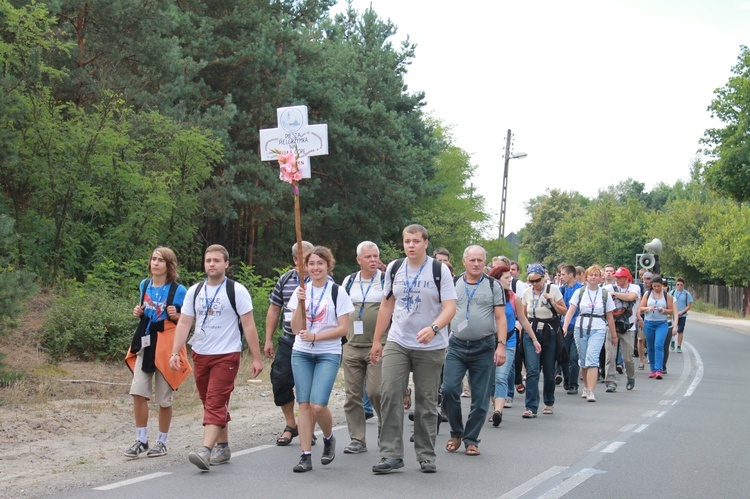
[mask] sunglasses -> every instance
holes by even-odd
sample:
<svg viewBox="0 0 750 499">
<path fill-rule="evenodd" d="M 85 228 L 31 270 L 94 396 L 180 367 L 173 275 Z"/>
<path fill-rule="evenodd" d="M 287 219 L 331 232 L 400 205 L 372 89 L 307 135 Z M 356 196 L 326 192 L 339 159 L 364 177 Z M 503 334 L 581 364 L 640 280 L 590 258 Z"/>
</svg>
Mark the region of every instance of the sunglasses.
<svg viewBox="0 0 750 499">
<path fill-rule="evenodd" d="M 529 279 L 528 283 L 529 282 L 533 284 L 540 282 L 542 279 L 543 278 L 538 278 L 536 279 Z"/>
</svg>

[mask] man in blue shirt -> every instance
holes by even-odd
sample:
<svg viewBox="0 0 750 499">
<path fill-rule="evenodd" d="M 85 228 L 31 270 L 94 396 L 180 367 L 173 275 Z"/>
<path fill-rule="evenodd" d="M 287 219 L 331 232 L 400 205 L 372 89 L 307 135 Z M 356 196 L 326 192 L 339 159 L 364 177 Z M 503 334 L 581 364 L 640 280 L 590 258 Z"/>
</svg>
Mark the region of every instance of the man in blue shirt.
<svg viewBox="0 0 750 499">
<path fill-rule="evenodd" d="M 693 302 L 693 298 L 689 291 L 685 290 L 685 281 L 683 277 L 678 277 L 675 284 L 676 288 L 671 293 L 675 300 L 676 306 L 676 314 L 678 318 L 677 322 L 674 325 L 673 334 L 676 330 L 678 334 L 677 344 L 676 349 L 677 353 L 682 353 L 681 344 L 682 346 L 683 336 L 687 316 Z M 670 345 L 671 350 L 675 350 L 675 343 L 673 338 Z"/>
<path fill-rule="evenodd" d="M 578 353 L 574 338 L 575 319 L 577 318 L 579 312 L 576 308 L 576 312 L 571 321 L 567 331 L 565 331 L 564 343 L 564 347 L 568 354 L 568 364 L 563 366 L 564 386 L 566 390 L 567 394 L 578 395 L 578 382 L 580 369 L 578 362 Z M 576 278 L 576 268 L 572 265 L 562 265 L 561 271 L 564 282 L 560 289 L 562 294 L 565 305 L 569 307 L 571 298 L 582 285 Z"/>
</svg>

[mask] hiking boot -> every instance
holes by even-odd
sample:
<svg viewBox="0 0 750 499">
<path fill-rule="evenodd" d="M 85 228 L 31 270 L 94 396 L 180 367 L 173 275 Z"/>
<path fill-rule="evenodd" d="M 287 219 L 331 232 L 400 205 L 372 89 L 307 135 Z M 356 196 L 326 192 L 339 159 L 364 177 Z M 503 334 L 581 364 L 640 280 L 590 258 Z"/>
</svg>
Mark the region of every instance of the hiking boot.
<svg viewBox="0 0 750 499">
<path fill-rule="evenodd" d="M 381 458 L 380 462 L 372 467 L 372 472 L 376 474 L 385 474 L 390 473 L 395 470 L 404 467 L 403 459 L 391 458 Z"/>
<path fill-rule="evenodd" d="M 136 458 L 142 453 L 148 450 L 148 443 L 144 443 L 137 439 L 136 441 L 129 449 L 125 451 L 124 456 L 130 459 Z"/>
<path fill-rule="evenodd" d="M 634 387 L 635 383 L 635 379 L 628 379 L 626 387 L 627 390 L 632 390 Z"/>
<path fill-rule="evenodd" d="M 162 442 L 157 441 L 153 448 L 147 452 L 147 457 L 151 458 L 154 457 L 161 457 L 167 454 L 167 450 L 166 445 Z"/>
<path fill-rule="evenodd" d="M 331 437 L 323 439 L 324 446 L 323 453 L 321 459 L 321 463 L 324 465 L 328 465 L 334 460 L 335 456 L 336 441 L 335 436 L 331 435 Z"/>
<path fill-rule="evenodd" d="M 312 470 L 311 454 L 302 454 L 298 463 L 298 464 L 293 467 L 293 471 L 298 473 L 310 471 Z"/>
<path fill-rule="evenodd" d="M 426 473 L 435 473 L 436 471 L 436 466 L 434 462 L 429 460 L 425 460 L 421 462 L 420 461 L 420 466 L 421 472 Z"/>
<path fill-rule="evenodd" d="M 210 460 L 211 450 L 207 447 L 203 446 L 198 451 L 189 453 L 189 462 L 195 465 L 200 469 L 207 472 L 210 468 Z"/>
<path fill-rule="evenodd" d="M 210 456 L 209 462 L 211 466 L 221 465 L 226 463 L 230 461 L 231 455 L 231 451 L 228 445 L 224 446 L 217 445 L 213 449 Z"/>
<path fill-rule="evenodd" d="M 359 441 L 352 441 L 349 445 L 345 447 L 343 452 L 349 454 L 357 454 L 367 452 L 367 447 Z"/>
</svg>

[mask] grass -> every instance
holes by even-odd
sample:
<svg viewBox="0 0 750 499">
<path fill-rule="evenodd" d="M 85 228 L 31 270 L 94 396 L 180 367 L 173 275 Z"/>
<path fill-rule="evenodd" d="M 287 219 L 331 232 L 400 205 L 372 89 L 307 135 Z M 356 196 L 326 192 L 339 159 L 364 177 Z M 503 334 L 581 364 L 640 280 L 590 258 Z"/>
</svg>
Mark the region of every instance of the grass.
<svg viewBox="0 0 750 499">
<path fill-rule="evenodd" d="M 711 304 L 704 302 L 700 300 L 696 299 L 691 307 L 691 311 L 725 317 L 743 319 L 749 319 L 740 314 L 731 310 L 723 309 L 717 307 Z"/>
</svg>

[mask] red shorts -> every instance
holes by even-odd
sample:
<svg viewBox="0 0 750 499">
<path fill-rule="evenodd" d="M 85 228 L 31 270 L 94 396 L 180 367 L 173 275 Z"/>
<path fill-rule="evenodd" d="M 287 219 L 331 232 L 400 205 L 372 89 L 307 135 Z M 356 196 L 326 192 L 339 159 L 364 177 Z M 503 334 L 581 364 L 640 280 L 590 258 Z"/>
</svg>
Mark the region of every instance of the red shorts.
<svg viewBox="0 0 750 499">
<path fill-rule="evenodd" d="M 193 363 L 193 373 L 199 395 L 204 407 L 203 425 L 209 424 L 224 427 L 231 419 L 228 409 L 229 400 L 234 387 L 235 380 L 239 369 L 241 355 L 239 352 L 215 355 L 202 355 L 192 351 Z"/>
</svg>

